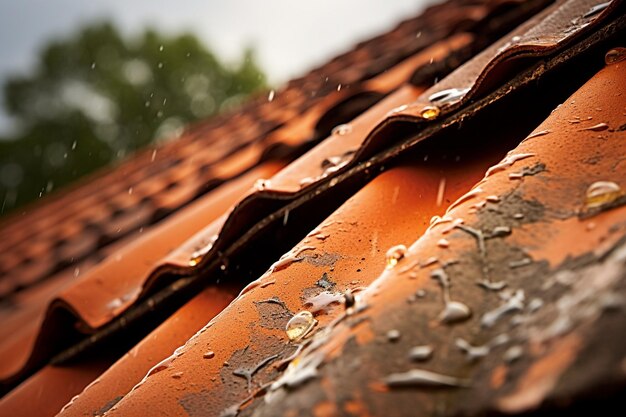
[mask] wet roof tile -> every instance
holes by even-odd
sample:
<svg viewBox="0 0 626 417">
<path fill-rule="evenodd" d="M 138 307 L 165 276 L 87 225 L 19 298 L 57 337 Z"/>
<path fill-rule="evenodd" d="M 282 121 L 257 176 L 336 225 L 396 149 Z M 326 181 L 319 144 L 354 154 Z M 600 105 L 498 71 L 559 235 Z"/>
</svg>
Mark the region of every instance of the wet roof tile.
<svg viewBox="0 0 626 417">
<path fill-rule="evenodd" d="M 471 400 L 450 389 L 441 393 L 461 412 L 526 411 L 533 398 L 551 398 L 553 386 L 540 393 L 529 389 L 537 381 L 553 381 L 565 369 L 581 369 L 562 360 L 563 368 L 539 371 L 552 357 L 577 354 L 583 332 L 555 340 L 565 346 L 542 358 L 540 352 L 514 372 L 492 357 L 468 367 L 463 355 L 477 355 L 484 338 L 464 325 L 496 313 L 498 293 L 505 307 L 537 289 L 526 269 L 535 264 L 544 269 L 532 273 L 551 283 L 552 271 L 593 249 L 596 257 L 610 253 L 623 235 L 619 169 L 614 157 L 621 154 L 619 111 L 624 80 L 619 61 L 582 84 L 602 67 L 601 58 L 624 30 L 621 2 L 563 0 L 541 12 L 547 1 L 481 1 L 444 3 L 289 83 L 271 102 L 261 96 L 237 112 L 190 128 L 180 140 L 140 154 L 126 163 L 50 200 L 23 218 L 5 224 L 0 245 L 19 248 L 1 254 L 3 294 L 14 293 L 1 313 L 17 332 L 0 345 L 6 361 L 0 370 L 7 388 L 53 359 L 0 402 L 0 410 L 16 410 L 24 399 L 58 381 L 57 366 L 82 388 L 89 365 L 75 362 L 107 346 L 124 351 L 138 341 L 143 354 L 123 356 L 65 410 L 63 415 L 142 415 L 145 403 L 157 403 L 163 415 L 236 413 L 240 408 L 261 415 L 300 414 L 308 409 L 326 413 L 386 414 L 392 400 L 399 415 L 406 415 L 405 402 L 418 395 L 427 414 L 435 396 L 418 384 L 466 385 L 469 377 L 507 389 L 505 396 L 471 388 Z M 314 310 L 317 325 L 303 343 L 304 352 L 287 367 L 298 347 L 284 332 L 286 321 L 301 309 Z M 604 165 L 612 165 L 610 191 L 590 208 L 579 201 L 561 204 L 562 196 L 584 195 L 591 179 L 605 175 Z M 414 339 L 441 348 L 425 369 L 400 366 Z M 131 391 L 148 370 L 204 325 L 177 353 Z M 196 310 L 195 305 L 213 312 L 184 325 L 176 319 Z M 601 120 L 589 127 L 578 116 L 594 106 Z M 495 272 L 516 286 L 518 291 L 503 290 L 490 280 Z M 564 293 L 548 299 L 559 307 L 563 298 L 587 297 L 583 291 Z M 440 323 L 442 306 L 449 305 L 455 327 Z M 213 290 L 226 294 L 220 302 L 196 301 Z M 577 316 L 577 322 L 612 326 L 594 316 Z M 353 368 L 345 360 L 348 356 L 378 366 Z M 350 290 L 356 297 L 356 311 L 343 311 Z M 531 201 L 528 212 L 509 212 L 509 206 Z M 465 339 L 448 348 L 451 328 Z M 385 249 L 400 243 L 410 248 L 398 247 L 385 264 Z M 526 343 L 495 338 L 494 347 Z M 73 261 L 85 265 L 73 283 Z M 230 305 L 228 295 L 250 283 Z M 548 114 L 575 90 L 571 102 Z M 531 20 L 496 42 L 492 42 L 532 16 Z M 616 268 L 617 260 L 609 257 L 602 268 Z M 594 271 L 574 268 L 587 281 Z M 599 141 L 592 151 L 582 145 L 593 138 Z M 570 150 L 564 157 L 560 152 L 565 136 Z M 414 390 L 396 392 L 396 386 L 412 384 Z M 522 322 L 511 334 L 530 329 Z M 537 94 L 545 99 L 525 108 Z M 134 339 L 127 332 L 144 326 Z M 431 82 L 460 67 L 430 88 Z M 536 236 L 551 236 L 538 245 Z M 207 345 L 215 356 L 205 359 Z M 57 397 L 73 395 L 70 387 Z M 46 247 L 57 248 L 46 259 Z M 596 346 L 590 338 L 584 349 Z M 459 66 L 490 44 L 481 54 Z M 275 260 L 270 270 L 255 280 Z"/>
</svg>

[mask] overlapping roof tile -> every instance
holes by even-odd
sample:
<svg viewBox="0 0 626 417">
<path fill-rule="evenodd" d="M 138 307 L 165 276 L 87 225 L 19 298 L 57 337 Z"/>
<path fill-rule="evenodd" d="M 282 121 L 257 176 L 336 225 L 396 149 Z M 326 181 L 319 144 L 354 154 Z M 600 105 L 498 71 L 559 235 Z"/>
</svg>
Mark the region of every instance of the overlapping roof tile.
<svg viewBox="0 0 626 417">
<path fill-rule="evenodd" d="M 23 403 L 37 392 L 46 391 L 44 415 L 54 415 L 63 403 L 93 380 L 60 415 L 143 415 L 148 405 L 164 415 L 379 415 L 446 414 L 523 413 L 540 406 L 563 407 L 564 401 L 579 401 L 600 388 L 598 378 L 609 378 L 615 391 L 626 385 L 623 374 L 618 372 L 624 353 L 619 340 L 607 342 L 600 332 L 623 328 L 623 260 L 625 172 L 622 167 L 624 120 L 624 48 L 619 49 L 626 25 L 622 1 L 565 0 L 557 1 L 452 1 L 431 8 L 386 34 L 363 43 L 277 92 L 273 101 L 261 96 L 238 111 L 195 126 L 178 140 L 145 152 L 4 224 L 1 281 L 6 306 L 1 313 L 7 324 L 0 373 L 6 391 L 24 381 L 0 401 L 0 413 L 33 414 Z M 73 382 L 62 390 L 45 390 L 63 378 Z M 93 359 L 103 350 L 111 353 L 104 362 Z M 592 357 L 606 343 L 603 360 Z"/>
</svg>

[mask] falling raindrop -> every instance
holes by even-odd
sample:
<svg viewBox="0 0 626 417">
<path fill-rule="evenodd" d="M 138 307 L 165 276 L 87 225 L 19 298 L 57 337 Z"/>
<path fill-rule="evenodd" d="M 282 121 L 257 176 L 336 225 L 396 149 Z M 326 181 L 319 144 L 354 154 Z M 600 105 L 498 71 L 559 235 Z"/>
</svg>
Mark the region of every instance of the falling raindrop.
<svg viewBox="0 0 626 417">
<path fill-rule="evenodd" d="M 621 197 L 623 194 L 621 187 L 614 182 L 608 181 L 597 181 L 589 186 L 586 192 L 586 204 L 587 208 L 596 208 L 611 203 Z"/>
<path fill-rule="evenodd" d="M 275 94 L 275 90 L 271 89 L 268 95 L 268 101 L 271 102 L 274 100 Z"/>
<path fill-rule="evenodd" d="M 301 311 L 293 316 L 288 322 L 285 329 L 288 337 L 291 341 L 296 341 L 300 340 L 306 336 L 313 328 L 317 324 L 317 320 L 313 316 L 311 312 L 307 311 Z"/>
<path fill-rule="evenodd" d="M 397 245 L 390 248 L 386 253 L 386 268 L 391 269 L 396 266 L 399 261 L 405 256 L 407 249 L 405 245 Z"/>
</svg>

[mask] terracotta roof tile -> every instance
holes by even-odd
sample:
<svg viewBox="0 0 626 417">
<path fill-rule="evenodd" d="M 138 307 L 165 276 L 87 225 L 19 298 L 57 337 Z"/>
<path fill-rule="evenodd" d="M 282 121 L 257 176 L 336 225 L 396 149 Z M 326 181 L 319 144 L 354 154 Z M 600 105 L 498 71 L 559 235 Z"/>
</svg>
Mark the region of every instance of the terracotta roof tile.
<svg viewBox="0 0 626 417">
<path fill-rule="evenodd" d="M 257 415 L 408 415 L 416 412 L 415 397 L 423 414 L 435 414 L 435 404 L 447 404 L 445 414 L 523 413 L 545 401 L 558 406 L 598 387 L 596 376 L 620 367 L 624 350 L 599 335 L 623 327 L 623 315 L 606 319 L 602 309 L 619 308 L 621 243 L 624 219 L 621 164 L 624 102 L 623 51 L 616 49 L 603 70 L 603 54 L 616 46 L 625 29 L 622 1 L 562 0 L 542 11 L 548 1 L 454 1 L 434 6 L 386 34 L 365 42 L 276 92 L 273 102 L 261 96 L 237 111 L 191 127 L 179 140 L 139 154 L 130 160 L 48 200 L 0 229 L 1 294 L 8 294 L 0 314 L 7 326 L 0 350 L 4 358 L 0 371 L 6 391 L 33 374 L 0 401 L 0 413 L 29 416 L 38 402 L 24 406 L 24 400 L 45 391 L 43 415 L 50 415 L 98 374 L 106 369 L 61 415 L 144 415 L 146 404 L 157 404 L 162 415 L 234 415 L 240 412 Z M 288 341 L 285 323 L 301 310 L 313 311 L 317 325 L 300 341 Z M 436 353 L 422 368 L 404 358 L 416 344 L 430 344 Z M 521 310 L 515 327 L 505 329 L 499 311 Z M 605 343 L 603 363 L 586 358 Z M 102 365 L 93 359 L 102 348 L 111 354 Z M 567 280 L 577 276 L 600 297 Z M 626 384 L 622 375 L 610 374 L 615 388 Z M 72 382 L 60 390 L 47 390 L 64 378 Z M 440 391 L 422 390 L 424 384 L 448 386 Z M 561 382 L 564 372 L 575 376 L 575 384 Z M 600 196 L 584 197 L 593 182 Z M 156 365 L 186 341 L 171 357 Z M 593 118 L 580 119 L 594 109 Z"/>
</svg>

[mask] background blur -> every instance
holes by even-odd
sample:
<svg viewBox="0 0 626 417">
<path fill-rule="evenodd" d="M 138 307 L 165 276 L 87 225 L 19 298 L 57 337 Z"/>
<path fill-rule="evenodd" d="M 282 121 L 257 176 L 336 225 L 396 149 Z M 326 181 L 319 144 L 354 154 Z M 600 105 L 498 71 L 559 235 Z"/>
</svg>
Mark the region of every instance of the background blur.
<svg viewBox="0 0 626 417">
<path fill-rule="evenodd" d="M 98 168 L 120 159 L 147 145 L 177 137 L 185 125 L 236 105 L 252 92 L 276 87 L 350 47 L 355 43 L 386 30 L 405 18 L 414 15 L 432 0 L 319 0 L 313 1 L 273 0 L 266 2 L 251 0 L 212 1 L 186 0 L 171 2 L 160 0 L 89 0 L 21 0 L 0 2 L 0 80 L 2 100 L 0 111 L 0 215 L 53 191 Z"/>
</svg>

